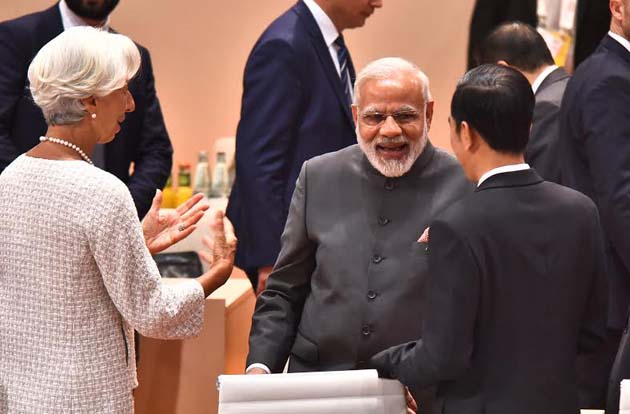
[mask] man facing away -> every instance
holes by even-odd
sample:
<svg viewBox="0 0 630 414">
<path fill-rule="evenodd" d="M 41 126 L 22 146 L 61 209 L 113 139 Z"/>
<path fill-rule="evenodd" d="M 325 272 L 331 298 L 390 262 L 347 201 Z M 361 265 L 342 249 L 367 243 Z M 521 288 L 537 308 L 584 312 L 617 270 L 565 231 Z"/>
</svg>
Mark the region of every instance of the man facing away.
<svg viewBox="0 0 630 414">
<path fill-rule="evenodd" d="M 437 413 L 448 414 L 579 414 L 576 380 L 576 358 L 578 352 L 591 352 L 603 341 L 606 324 L 606 281 L 602 236 L 596 207 L 589 198 L 573 190 L 543 180 L 523 159 L 533 112 L 534 98 L 529 81 L 515 69 L 499 65 L 483 65 L 468 72 L 458 84 L 452 100 L 450 121 L 451 145 L 468 178 L 479 185 L 476 191 L 453 205 L 431 224 L 428 249 L 429 275 L 427 306 L 422 339 L 390 348 L 374 356 L 368 364 L 385 377 L 398 379 L 412 390 L 437 385 Z"/>
<path fill-rule="evenodd" d="M 29 64 L 41 47 L 65 30 L 75 26 L 88 25 L 109 29 L 109 15 L 118 4 L 118 0 L 62 0 L 48 9 L 0 23 L 0 172 L 19 155 L 39 143 L 39 137 L 45 133 L 47 126 L 41 111 L 33 102 L 28 85 L 27 72 Z M 135 101 L 135 112 L 127 114 L 116 140 L 104 145 L 97 145 L 93 154 L 88 154 L 97 166 L 113 174 L 128 186 L 140 218 L 144 217 L 158 188 L 162 188 L 171 172 L 173 151 L 156 94 L 150 55 L 147 49 L 139 45 L 142 61 L 138 74 L 129 83 L 129 89 Z M 133 171 L 130 175 L 130 167 L 133 163 Z"/>
<path fill-rule="evenodd" d="M 557 183 L 561 183 L 561 165 L 558 144 L 560 108 L 565 89 L 570 77 L 564 68 L 556 66 L 552 56 L 542 36 L 531 26 L 524 23 L 515 22 L 504 24 L 495 29 L 485 40 L 477 51 L 476 59 L 477 64 L 496 63 L 508 65 L 520 71 L 530 82 L 535 96 L 535 102 L 532 126 L 529 141 L 524 155 L 525 161 L 537 171 L 543 179 Z"/>
<path fill-rule="evenodd" d="M 610 30 L 591 57 L 580 66 L 567 86 L 560 116 L 560 141 L 563 166 L 563 184 L 582 192 L 590 197 L 598 207 L 605 237 L 609 286 L 608 332 L 606 345 L 592 361 L 593 388 L 604 401 L 608 386 L 608 413 L 618 412 L 619 379 L 617 371 L 608 385 L 609 374 L 627 320 L 630 302 L 630 125 L 628 121 L 630 117 L 630 0 L 610 0 L 609 5 L 611 13 Z"/>
<path fill-rule="evenodd" d="M 241 115 L 236 135 L 236 175 L 226 214 L 233 224 L 239 241 L 235 264 L 245 270 L 257 292 L 261 291 L 280 250 L 280 239 L 287 217 L 290 202 L 302 164 L 312 157 L 344 148 L 354 143 L 354 127 L 351 111 L 352 91 L 355 75 L 353 64 L 342 34 L 345 30 L 364 26 L 367 18 L 382 5 L 383 0 L 300 0 L 266 29 L 253 48 L 245 67 Z"/>
<path fill-rule="evenodd" d="M 424 314 L 423 294 L 428 276 L 426 243 L 417 242 L 432 219 L 440 212 L 471 189 L 453 157 L 433 146 L 427 138 L 434 110 L 427 77 L 413 64 L 398 58 L 384 58 L 367 65 L 357 77 L 353 109 L 358 145 L 311 159 L 304 164 L 297 182 L 282 240 L 282 249 L 266 288 L 258 298 L 249 340 L 248 373 L 281 372 L 289 356 L 289 372 L 364 369 L 368 358 L 376 352 L 423 335 L 420 323 L 412 323 Z M 416 393 L 416 398 L 425 403 L 430 396 Z"/>
</svg>

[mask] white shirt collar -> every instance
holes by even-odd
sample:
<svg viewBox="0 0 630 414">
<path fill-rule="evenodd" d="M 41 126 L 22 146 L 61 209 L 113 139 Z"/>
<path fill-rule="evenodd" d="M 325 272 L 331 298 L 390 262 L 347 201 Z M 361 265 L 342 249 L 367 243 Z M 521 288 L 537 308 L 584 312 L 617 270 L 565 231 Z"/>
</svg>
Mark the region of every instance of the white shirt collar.
<svg viewBox="0 0 630 414">
<path fill-rule="evenodd" d="M 618 42 L 625 48 L 630 52 L 630 41 L 622 36 L 621 36 L 613 32 L 609 30 L 608 35 Z"/>
<path fill-rule="evenodd" d="M 544 80 L 554 71 L 559 67 L 556 65 L 550 65 L 539 75 L 533 83 L 532 85 L 532 89 L 534 93 L 535 94 Z"/>
<path fill-rule="evenodd" d="M 495 168 L 490 170 L 483 174 L 479 180 L 477 187 L 478 187 L 485 181 L 492 176 L 503 173 L 519 171 L 526 170 L 531 167 L 526 163 L 522 163 L 518 164 L 507 165 Z"/>
<path fill-rule="evenodd" d="M 66 4 L 65 0 L 60 0 L 59 4 L 59 8 L 61 15 L 62 22 L 64 30 L 67 30 L 73 27 L 81 26 L 85 26 L 86 22 L 79 16 L 74 13 Z M 101 28 L 105 30 L 109 30 L 110 19 L 108 15 L 108 17 L 104 24 Z"/>
<path fill-rule="evenodd" d="M 339 36 L 340 35 L 334 24 L 330 18 L 321 8 L 314 0 L 303 0 L 304 3 L 308 8 L 312 14 L 315 19 L 318 26 L 322 34 L 325 41 L 327 47 L 330 47 Z"/>
</svg>

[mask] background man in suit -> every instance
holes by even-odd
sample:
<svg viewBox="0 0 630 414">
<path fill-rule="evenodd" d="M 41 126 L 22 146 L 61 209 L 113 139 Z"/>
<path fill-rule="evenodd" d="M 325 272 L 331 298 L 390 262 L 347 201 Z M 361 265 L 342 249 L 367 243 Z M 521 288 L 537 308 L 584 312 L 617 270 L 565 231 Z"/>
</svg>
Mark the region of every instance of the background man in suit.
<svg viewBox="0 0 630 414">
<path fill-rule="evenodd" d="M 606 246 L 609 286 L 608 339 L 606 347 L 592 363 L 593 390 L 604 400 L 608 376 L 627 318 L 630 301 L 630 123 L 630 12 L 630 0 L 610 0 L 612 15 L 609 33 L 602 40 L 595 53 L 580 66 L 567 86 L 560 115 L 560 148 L 563 159 L 563 183 L 586 194 L 597 204 L 606 238 Z M 609 405 L 610 412 L 617 412 L 614 407 L 618 402 L 619 382 L 611 382 Z"/>
<path fill-rule="evenodd" d="M 421 297 L 427 276 L 425 244 L 416 242 L 436 214 L 466 193 L 470 188 L 454 158 L 427 141 L 433 110 L 426 76 L 411 63 L 397 58 L 385 58 L 371 63 L 359 74 L 355 87 L 355 104 L 352 108 L 357 128 L 358 145 L 311 159 L 304 164 L 297 182 L 282 240 L 282 249 L 266 288 L 258 299 L 250 335 L 248 364 L 265 364 L 250 366 L 248 372 L 281 372 L 290 354 L 289 371 L 345 370 L 364 367 L 368 357 L 380 350 L 422 334 L 420 324 L 409 324 L 409 315 L 423 315 L 424 304 Z"/>
<path fill-rule="evenodd" d="M 431 224 L 429 242 L 429 287 L 422 339 L 393 347 L 372 357 L 368 365 L 377 368 L 382 376 L 396 378 L 412 389 L 438 384 L 438 414 L 530 414 L 534 413 L 579 414 L 575 370 L 577 350 L 592 351 L 605 336 L 606 306 L 605 263 L 597 210 L 591 200 L 576 191 L 545 181 L 524 162 L 523 155 L 528 139 L 534 104 L 534 97 L 529 83 L 517 70 L 499 65 L 482 65 L 466 74 L 457 86 L 451 105 L 451 145 L 468 178 L 478 184 L 477 191 L 453 205 Z"/>
<path fill-rule="evenodd" d="M 537 28 L 539 24 L 538 9 L 542 1 L 545 9 L 556 9 L 566 3 L 569 8 L 571 2 L 578 2 L 574 18 L 574 63 L 571 67 L 576 67 L 596 49 L 598 43 L 605 34 L 609 24 L 610 14 L 605 0 L 477 0 L 473 10 L 470 27 L 468 54 L 468 69 L 475 67 L 474 56 L 474 51 L 492 30 L 502 23 L 512 21 L 521 21 Z"/>
<path fill-rule="evenodd" d="M 109 15 L 118 4 L 118 0 L 61 0 L 57 5 L 43 11 L 0 23 L 0 172 L 19 155 L 39 143 L 39 138 L 47 129 L 41 110 L 32 102 L 27 77 L 27 70 L 31 61 L 42 46 L 68 28 L 81 25 L 109 28 Z M 156 190 L 163 187 L 171 171 L 172 161 L 172 147 L 164 123 L 155 88 L 151 62 L 148 50 L 138 45 L 143 60 L 138 74 L 129 84 L 129 89 L 135 100 L 135 111 L 127 115 L 116 140 L 105 145 L 97 145 L 94 154 L 88 154 L 98 166 L 113 174 L 127 184 L 141 219 L 149 209 Z M 130 175 L 129 171 L 132 163 L 134 172 Z"/>
<path fill-rule="evenodd" d="M 355 72 L 341 33 L 345 30 L 362 26 L 375 9 L 382 6 L 382 0 L 301 0 L 266 29 L 252 50 L 245 68 L 241 116 L 236 135 L 236 176 L 227 211 L 227 215 L 234 225 L 239 242 L 235 264 L 247 272 L 255 289 L 261 291 L 280 250 L 280 237 L 287 217 L 290 201 L 300 169 L 304 161 L 317 155 L 341 149 L 354 143 L 354 126 L 350 110 Z"/>
<path fill-rule="evenodd" d="M 535 102 L 532 127 L 529 140 L 525 154 L 525 161 L 535 169 L 545 180 L 560 183 L 560 168 L 558 147 L 559 119 L 560 106 L 565 89 L 570 77 L 564 68 L 556 66 L 549 50 L 542 36 L 531 26 L 524 23 L 517 22 L 502 24 L 490 34 L 477 51 L 476 64 L 496 63 L 508 65 L 518 70 L 529 80 L 535 95 Z"/>
</svg>

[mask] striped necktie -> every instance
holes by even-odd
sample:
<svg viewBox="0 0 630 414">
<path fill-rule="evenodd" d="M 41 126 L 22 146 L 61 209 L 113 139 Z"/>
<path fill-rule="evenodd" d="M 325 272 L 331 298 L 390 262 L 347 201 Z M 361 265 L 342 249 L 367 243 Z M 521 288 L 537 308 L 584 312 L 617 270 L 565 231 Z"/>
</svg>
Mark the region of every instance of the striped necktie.
<svg viewBox="0 0 630 414">
<path fill-rule="evenodd" d="M 344 95 L 346 98 L 348 105 L 352 105 L 352 98 L 350 90 L 349 79 L 349 69 L 348 71 L 349 53 L 347 49 L 342 35 L 338 35 L 340 36 L 334 42 L 337 47 L 337 52 L 340 69 L 340 75 L 341 85 L 343 89 Z"/>
</svg>

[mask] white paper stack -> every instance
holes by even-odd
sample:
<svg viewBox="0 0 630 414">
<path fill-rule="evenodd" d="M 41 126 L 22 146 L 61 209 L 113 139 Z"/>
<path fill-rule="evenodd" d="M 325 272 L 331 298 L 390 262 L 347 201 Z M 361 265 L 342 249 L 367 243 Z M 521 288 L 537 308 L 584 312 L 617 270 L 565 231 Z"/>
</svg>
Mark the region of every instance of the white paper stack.
<svg viewBox="0 0 630 414">
<path fill-rule="evenodd" d="M 630 414 L 630 380 L 621 380 L 620 389 L 620 402 L 619 407 L 620 409 L 619 414 Z"/>
<path fill-rule="evenodd" d="M 379 379 L 376 370 L 357 370 L 353 371 L 341 371 L 260 375 L 221 375 L 218 380 L 219 394 L 219 414 L 353 414 L 357 413 L 372 414 L 406 414 L 406 407 L 403 386 L 397 381 Z"/>
</svg>

